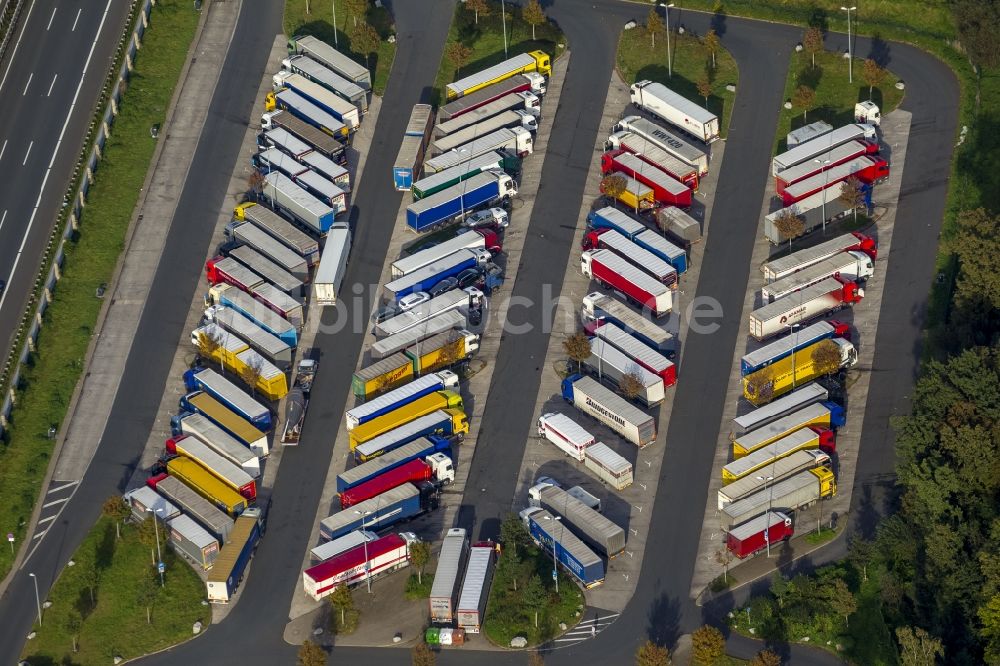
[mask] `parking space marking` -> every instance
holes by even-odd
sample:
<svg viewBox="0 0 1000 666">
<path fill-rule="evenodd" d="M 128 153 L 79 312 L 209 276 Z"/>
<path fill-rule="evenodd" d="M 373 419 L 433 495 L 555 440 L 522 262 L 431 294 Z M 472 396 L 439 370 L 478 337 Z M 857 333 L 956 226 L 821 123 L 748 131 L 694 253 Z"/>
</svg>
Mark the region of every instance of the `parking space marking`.
<svg viewBox="0 0 1000 666">
<path fill-rule="evenodd" d="M 32 80 L 33 78 L 33 73 L 30 73 L 22 94 L 22 96 L 25 96 Z"/>
<path fill-rule="evenodd" d="M 58 73 L 56 73 L 53 78 L 49 88 L 46 97 L 51 96 L 51 94 L 58 76 Z"/>
</svg>

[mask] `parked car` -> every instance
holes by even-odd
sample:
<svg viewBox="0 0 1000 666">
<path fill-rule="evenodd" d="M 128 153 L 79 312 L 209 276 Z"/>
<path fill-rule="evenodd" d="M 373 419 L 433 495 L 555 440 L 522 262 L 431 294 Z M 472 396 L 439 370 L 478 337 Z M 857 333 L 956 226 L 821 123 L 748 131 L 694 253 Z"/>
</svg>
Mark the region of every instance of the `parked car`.
<svg viewBox="0 0 1000 666">
<path fill-rule="evenodd" d="M 475 268 L 468 268 L 457 275 L 457 285 L 459 288 L 463 288 L 471 286 L 479 286 L 478 283 L 483 282 L 483 277 L 481 271 Z"/>
<path fill-rule="evenodd" d="M 375 312 L 373 316 L 374 323 L 379 324 L 403 312 L 396 304 L 389 304 L 388 305 L 378 308 Z"/>
<path fill-rule="evenodd" d="M 475 212 L 466 219 L 464 225 L 470 228 L 477 228 L 495 226 L 502 228 L 506 228 L 509 224 L 509 214 L 502 208 L 495 207 L 484 210 Z"/>
<path fill-rule="evenodd" d="M 455 277 L 448 277 L 437 283 L 430 291 L 430 297 L 433 298 L 441 295 L 457 287 L 458 285 L 458 279 Z"/>
<path fill-rule="evenodd" d="M 431 295 L 426 292 L 418 291 L 405 296 L 398 301 L 398 305 L 401 310 L 405 312 L 420 304 L 430 300 Z"/>
</svg>

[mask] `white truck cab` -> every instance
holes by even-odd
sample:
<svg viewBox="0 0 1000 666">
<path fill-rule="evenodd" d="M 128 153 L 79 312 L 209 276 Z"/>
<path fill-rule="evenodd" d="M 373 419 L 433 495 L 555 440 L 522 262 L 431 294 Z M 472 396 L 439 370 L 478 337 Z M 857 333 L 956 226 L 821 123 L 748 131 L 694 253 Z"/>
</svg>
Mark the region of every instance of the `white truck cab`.
<svg viewBox="0 0 1000 666">
<path fill-rule="evenodd" d="M 879 127 L 881 119 L 880 108 L 871 101 L 863 101 L 857 103 L 854 110 L 855 122 L 859 124 L 866 124 Z"/>
<path fill-rule="evenodd" d="M 442 484 L 448 484 L 455 481 L 455 473 L 452 459 L 443 453 L 439 452 L 426 457 L 424 460 L 431 468 L 435 479 Z"/>
</svg>

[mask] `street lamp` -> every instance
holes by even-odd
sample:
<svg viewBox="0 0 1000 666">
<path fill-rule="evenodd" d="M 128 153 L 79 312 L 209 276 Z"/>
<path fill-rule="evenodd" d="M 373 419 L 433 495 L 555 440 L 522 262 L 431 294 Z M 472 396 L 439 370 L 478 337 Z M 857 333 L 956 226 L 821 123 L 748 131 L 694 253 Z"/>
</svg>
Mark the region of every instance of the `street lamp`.
<svg viewBox="0 0 1000 666">
<path fill-rule="evenodd" d="M 796 356 L 798 345 L 798 334 L 801 324 L 795 323 L 788 325 L 790 334 L 794 331 L 795 337 L 793 349 L 793 353 L 791 354 L 792 364 L 792 370 L 791 387 L 794 392 L 796 380 Z M 801 303 L 801 293 L 800 295 L 800 305 Z"/>
<path fill-rule="evenodd" d="M 669 9 L 674 7 L 675 3 L 660 3 L 659 6 L 665 9 L 667 40 L 668 73 L 668 78 L 672 78 L 672 62 L 670 36 L 670 28 Z"/>
<path fill-rule="evenodd" d="M 856 10 L 857 6 L 847 7 L 842 6 L 840 10 L 847 12 L 848 30 L 848 43 L 849 65 L 849 82 L 853 83 L 853 58 L 851 34 L 851 12 Z"/>
<path fill-rule="evenodd" d="M 502 16 L 502 24 L 503 34 L 504 48 L 505 58 L 509 57 L 508 56 L 507 38 L 506 31 L 505 4 L 504 0 L 501 0 Z"/>
<path fill-rule="evenodd" d="M 559 593 L 558 580 L 557 558 L 556 553 L 556 541 L 553 533 L 552 538 L 553 568 L 553 579 L 555 582 L 555 591 L 557 595 Z M 544 517 L 545 520 L 557 521 L 561 521 L 561 516 L 553 516 L 549 515 Z"/>
<path fill-rule="evenodd" d="M 336 20 L 336 5 L 335 0 L 332 0 L 332 10 L 333 28 L 335 44 L 335 48 L 339 48 L 337 33 Z"/>
<path fill-rule="evenodd" d="M 765 515 L 766 519 L 765 524 L 764 533 L 766 548 L 766 556 L 770 558 L 769 524 L 768 523 L 770 517 L 772 498 L 773 500 L 773 483 L 772 483 L 769 496 L 768 509 L 767 513 Z M 767 487 L 768 482 L 773 482 L 774 478 L 773 476 L 768 476 L 766 477 L 758 475 L 755 478 L 764 482 L 765 487 Z"/>
<path fill-rule="evenodd" d="M 368 594 L 372 593 L 371 592 L 370 571 L 367 545 L 368 541 L 366 538 L 364 544 L 365 566 L 365 576 Z M 362 518 L 362 531 L 365 527 L 365 518 L 373 513 L 372 511 L 365 511 L 355 510 L 354 513 L 360 515 Z"/>
<path fill-rule="evenodd" d="M 37 579 L 36 574 L 32 573 L 27 574 L 32 578 L 34 584 L 34 588 L 36 599 L 36 603 L 38 618 L 39 626 L 43 625 L 42 624 L 42 614 Z"/>
<path fill-rule="evenodd" d="M 830 158 L 823 160 L 818 158 L 813 161 L 818 164 L 823 168 L 824 174 L 824 185 L 822 201 L 822 210 L 821 210 L 823 218 L 822 223 L 822 229 L 824 236 L 827 220 L 825 213 L 825 204 L 827 196 L 827 192 L 829 175 L 828 165 L 832 162 Z"/>
<path fill-rule="evenodd" d="M 147 513 L 153 513 L 154 529 L 157 551 L 157 567 L 161 583 L 161 587 L 164 587 L 164 566 L 162 558 L 158 532 L 158 520 L 156 514 L 162 509 L 155 509 L 151 507 L 147 509 Z"/>
</svg>

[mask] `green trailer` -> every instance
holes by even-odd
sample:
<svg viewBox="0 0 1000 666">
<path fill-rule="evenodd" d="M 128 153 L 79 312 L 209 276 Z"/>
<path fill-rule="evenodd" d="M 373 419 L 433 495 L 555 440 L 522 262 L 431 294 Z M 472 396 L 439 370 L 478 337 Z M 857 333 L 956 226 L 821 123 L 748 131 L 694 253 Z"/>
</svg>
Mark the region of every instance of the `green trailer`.
<svg viewBox="0 0 1000 666">
<path fill-rule="evenodd" d="M 411 190 L 414 200 L 418 200 L 453 186 L 482 172 L 494 169 L 499 169 L 512 174 L 517 173 L 520 169 L 520 159 L 516 156 L 497 151 L 492 151 L 455 166 L 427 176 L 419 180 L 412 185 Z"/>
</svg>

